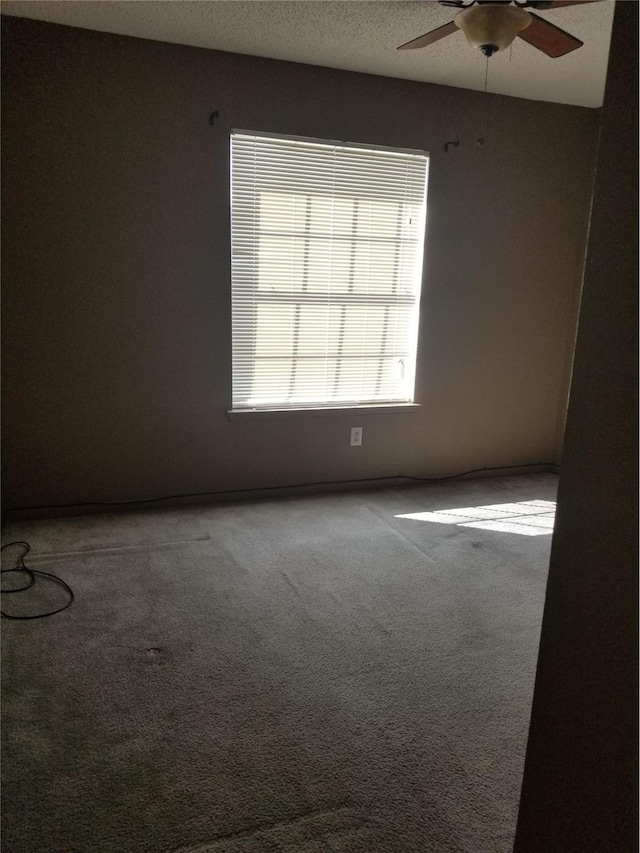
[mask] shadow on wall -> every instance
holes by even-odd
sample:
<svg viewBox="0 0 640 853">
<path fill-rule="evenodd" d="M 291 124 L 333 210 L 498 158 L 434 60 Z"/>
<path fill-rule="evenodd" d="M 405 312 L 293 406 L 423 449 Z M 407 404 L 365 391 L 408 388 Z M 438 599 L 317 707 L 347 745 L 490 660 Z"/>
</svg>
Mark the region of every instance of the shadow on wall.
<svg viewBox="0 0 640 853">
<path fill-rule="evenodd" d="M 420 512 L 397 515 L 396 518 L 445 524 L 532 536 L 549 535 L 553 532 L 556 502 L 541 500 L 532 500 L 513 503 L 498 504 L 475 507 L 455 508 L 429 512 Z"/>
</svg>

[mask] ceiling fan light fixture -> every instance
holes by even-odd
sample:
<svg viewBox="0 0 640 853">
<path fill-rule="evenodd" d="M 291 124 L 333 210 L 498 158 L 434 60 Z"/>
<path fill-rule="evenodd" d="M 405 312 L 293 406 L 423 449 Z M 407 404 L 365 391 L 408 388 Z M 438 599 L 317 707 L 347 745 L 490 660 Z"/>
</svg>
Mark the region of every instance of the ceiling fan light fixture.
<svg viewBox="0 0 640 853">
<path fill-rule="evenodd" d="M 487 56 L 504 49 L 512 43 L 518 34 L 530 24 L 532 19 L 531 15 L 524 10 L 504 3 L 498 4 L 484 3 L 474 5 L 459 12 L 455 17 L 454 21 L 457 27 L 463 31 L 467 40 L 471 47 L 478 49 Z"/>
</svg>

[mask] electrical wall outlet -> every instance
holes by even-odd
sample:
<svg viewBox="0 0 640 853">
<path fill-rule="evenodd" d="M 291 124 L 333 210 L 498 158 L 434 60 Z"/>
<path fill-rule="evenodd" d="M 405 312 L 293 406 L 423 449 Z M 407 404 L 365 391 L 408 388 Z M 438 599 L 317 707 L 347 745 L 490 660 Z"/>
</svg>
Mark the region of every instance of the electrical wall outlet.
<svg viewBox="0 0 640 853">
<path fill-rule="evenodd" d="M 362 446 L 363 427 L 352 427 L 350 433 L 350 446 Z"/>
</svg>

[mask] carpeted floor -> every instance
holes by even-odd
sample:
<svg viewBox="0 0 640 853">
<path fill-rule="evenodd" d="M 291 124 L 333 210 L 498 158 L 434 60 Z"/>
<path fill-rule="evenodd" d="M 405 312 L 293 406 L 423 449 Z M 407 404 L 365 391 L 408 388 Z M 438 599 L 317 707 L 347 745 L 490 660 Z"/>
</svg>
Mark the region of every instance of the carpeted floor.
<svg viewBox="0 0 640 853">
<path fill-rule="evenodd" d="M 11 523 L 2 540 L 27 539 L 32 545 L 32 566 L 59 574 L 72 585 L 77 599 L 69 610 L 45 620 L 3 622 L 3 852 L 16 853 L 390 853 L 508 853 L 512 845 L 530 709 L 551 535 L 528 535 L 397 516 L 523 501 L 554 501 L 557 479 L 551 474 L 158 511 Z M 18 613 L 63 600 L 48 583 L 39 580 L 33 592 L 4 597 L 3 609 Z M 5 569 L 12 558 L 10 549 L 2 555 Z"/>
</svg>

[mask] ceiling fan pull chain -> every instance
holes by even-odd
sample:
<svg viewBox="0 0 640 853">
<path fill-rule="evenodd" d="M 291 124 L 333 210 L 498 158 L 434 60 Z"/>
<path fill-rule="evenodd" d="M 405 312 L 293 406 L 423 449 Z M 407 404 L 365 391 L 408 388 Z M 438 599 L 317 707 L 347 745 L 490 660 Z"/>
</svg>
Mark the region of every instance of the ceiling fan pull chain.
<svg viewBox="0 0 640 853">
<path fill-rule="evenodd" d="M 482 108 L 480 126 L 481 135 L 477 138 L 477 144 L 480 146 L 484 145 L 485 141 L 486 129 L 489 123 L 487 115 L 489 107 L 486 97 L 482 103 Z M 488 73 L 489 67 L 489 58 L 488 54 L 485 58 L 485 70 L 484 93 L 487 94 Z"/>
</svg>

